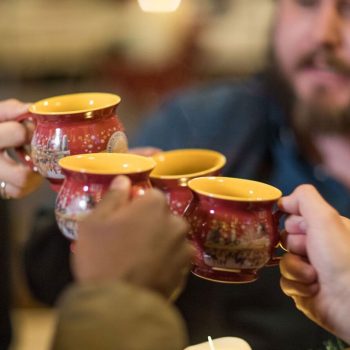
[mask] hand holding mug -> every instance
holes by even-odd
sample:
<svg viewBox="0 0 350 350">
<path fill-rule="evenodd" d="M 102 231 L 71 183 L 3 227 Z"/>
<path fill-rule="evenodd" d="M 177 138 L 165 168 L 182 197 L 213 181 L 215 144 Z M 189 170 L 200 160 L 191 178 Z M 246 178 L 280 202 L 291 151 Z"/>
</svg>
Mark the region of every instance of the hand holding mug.
<svg viewBox="0 0 350 350">
<path fill-rule="evenodd" d="M 131 189 L 130 196 L 133 197 L 144 194 L 151 186 L 149 178 L 149 173 L 153 170 L 155 163 L 151 158 L 127 153 L 92 153 L 65 157 L 58 162 L 61 168 L 65 178 L 57 197 L 55 211 L 57 223 L 63 234 L 68 238 L 73 240 L 77 238 L 77 225 L 96 205 L 100 201 L 107 191 L 115 176 L 120 175 L 128 176 L 132 184 Z"/>
<path fill-rule="evenodd" d="M 29 107 L 29 112 L 19 117 L 19 121 L 32 120 L 35 129 L 30 143 L 31 147 L 29 152 L 24 149 L 19 153 L 22 157 L 32 168 L 36 168 L 41 175 L 49 180 L 53 189 L 58 191 L 63 181 L 64 177 L 58 164 L 59 160 L 70 155 L 100 152 L 126 152 L 128 147 L 124 129 L 116 113 L 117 108 L 121 100 L 119 96 L 107 93 L 77 93 L 52 97 L 36 102 Z"/>
<path fill-rule="evenodd" d="M 131 202 L 129 196 L 131 188 L 131 182 L 127 177 L 121 176 L 112 181 L 110 191 L 97 206 L 79 225 L 79 239 L 76 243 L 75 254 L 73 254 L 73 270 L 79 282 L 84 283 L 106 282 L 121 279 L 138 286 L 156 291 L 169 298 L 178 287 L 182 285 L 189 267 L 192 250 L 184 237 L 188 228 L 184 220 L 171 214 L 169 210 L 164 196 L 156 190 L 149 190 L 144 196 L 135 198 Z"/>
<path fill-rule="evenodd" d="M 350 343 L 350 256 L 349 252 L 350 242 L 350 221 L 338 214 L 336 210 L 329 205 L 311 185 L 304 185 L 299 187 L 289 196 L 282 198 L 280 202 L 281 208 L 290 214 L 285 224 L 288 234 L 286 238 L 286 245 L 289 251 L 282 259 L 280 266 L 282 276 L 281 281 L 282 290 L 295 301 L 297 307 L 312 320 L 344 340 Z"/>
<path fill-rule="evenodd" d="M 279 244 L 280 236 L 278 228 L 280 213 L 276 208 L 278 200 L 281 196 L 281 191 L 274 187 L 263 183 L 249 180 L 224 177 L 201 177 L 189 181 L 188 185 L 193 193 L 193 198 L 184 215 L 191 227 L 188 237 L 195 246 L 197 253 L 193 263 L 192 272 L 199 277 L 213 281 L 227 283 L 244 283 L 256 280 L 258 271 L 263 267 L 270 264 L 274 257 L 275 247 Z"/>
<path fill-rule="evenodd" d="M 0 101 L 0 197 L 5 198 L 20 198 L 32 192 L 38 188 L 42 181 L 42 177 L 38 174 L 32 171 L 30 167 L 26 165 L 17 162 L 8 155 L 6 149 L 18 147 L 22 146 L 30 140 L 30 131 L 23 125 L 15 120 L 17 117 L 28 111 L 29 105 L 13 99 Z"/>
</svg>

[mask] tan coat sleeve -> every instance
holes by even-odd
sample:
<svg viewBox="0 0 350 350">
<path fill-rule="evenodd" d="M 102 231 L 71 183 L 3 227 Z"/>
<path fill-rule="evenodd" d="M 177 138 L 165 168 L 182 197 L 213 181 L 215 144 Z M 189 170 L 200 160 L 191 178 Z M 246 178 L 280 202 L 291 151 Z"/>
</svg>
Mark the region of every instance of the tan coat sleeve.
<svg viewBox="0 0 350 350">
<path fill-rule="evenodd" d="M 183 350 L 186 345 L 187 339 L 183 321 L 175 308 L 158 294 L 120 282 L 112 284 L 96 286 L 72 287 L 67 291 L 60 302 L 58 322 L 56 331 L 51 350 L 156 350 Z"/>
</svg>

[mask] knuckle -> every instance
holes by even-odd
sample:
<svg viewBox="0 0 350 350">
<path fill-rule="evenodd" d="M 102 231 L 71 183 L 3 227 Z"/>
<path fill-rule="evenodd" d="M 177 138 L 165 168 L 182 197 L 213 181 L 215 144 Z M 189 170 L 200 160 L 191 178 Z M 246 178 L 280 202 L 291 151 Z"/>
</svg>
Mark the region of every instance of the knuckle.
<svg viewBox="0 0 350 350">
<path fill-rule="evenodd" d="M 24 126 L 17 122 L 11 121 L 12 122 L 7 122 L 7 129 L 6 131 L 7 135 L 11 136 L 11 142 L 15 145 L 21 145 L 25 143 L 27 134 Z"/>
<path fill-rule="evenodd" d="M 145 200 L 147 200 L 149 205 L 157 209 L 159 209 L 164 207 L 167 205 L 166 198 L 164 194 L 158 190 L 154 189 L 150 190 L 149 190 L 146 196 L 144 196 Z"/>
<path fill-rule="evenodd" d="M 304 196 L 310 193 L 311 192 L 316 192 L 316 190 L 314 186 L 310 184 L 301 184 L 297 189 L 297 191 L 300 196 Z"/>
<path fill-rule="evenodd" d="M 178 216 L 171 214 L 170 220 L 170 224 L 174 229 L 174 233 L 178 236 L 183 236 L 188 232 L 189 228 L 189 224 L 182 218 Z"/>
<path fill-rule="evenodd" d="M 10 98 L 5 100 L 4 99 L 3 103 L 11 106 L 15 106 L 21 104 L 21 103 L 18 99 L 12 98 Z"/>
</svg>

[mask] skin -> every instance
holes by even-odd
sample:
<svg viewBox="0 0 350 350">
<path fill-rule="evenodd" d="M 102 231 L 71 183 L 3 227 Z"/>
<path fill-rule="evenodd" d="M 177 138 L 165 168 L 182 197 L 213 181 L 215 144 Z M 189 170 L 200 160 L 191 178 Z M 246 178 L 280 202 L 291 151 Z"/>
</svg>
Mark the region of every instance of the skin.
<svg viewBox="0 0 350 350">
<path fill-rule="evenodd" d="M 350 106 L 350 0 L 280 0 L 276 19 L 273 43 L 276 56 L 282 72 L 289 82 L 297 97 L 304 102 L 311 102 L 314 98 L 319 103 L 336 108 L 344 108 Z M 310 57 L 308 64 L 303 64 L 304 59 Z"/>
<path fill-rule="evenodd" d="M 95 283 L 112 281 L 122 279 L 132 284 L 155 291 L 167 298 L 171 297 L 183 284 L 190 266 L 190 259 L 193 254 L 193 249 L 184 238 L 189 228 L 183 219 L 170 213 L 166 200 L 163 194 L 156 190 L 149 190 L 144 196 L 138 197 L 130 201 L 130 183 L 127 177 L 120 176 L 112 183 L 111 190 L 103 199 L 93 212 L 80 224 L 79 235 L 73 256 L 73 270 L 79 283 Z"/>
<path fill-rule="evenodd" d="M 6 182 L 6 194 L 12 198 L 21 198 L 36 190 L 42 182 L 42 178 L 39 174 L 35 173 L 27 166 L 14 160 L 8 156 L 6 149 L 21 146 L 30 142 L 31 135 L 30 130 L 26 129 L 22 124 L 16 121 L 16 118 L 20 115 L 28 111 L 28 105 L 14 99 L 9 99 L 11 100 L 0 101 L 0 180 Z"/>
<path fill-rule="evenodd" d="M 298 309 L 315 322 L 344 340 L 350 343 L 350 330 L 348 326 L 350 322 L 350 257 L 349 253 L 350 239 L 350 221 L 342 216 L 321 197 L 314 187 L 307 185 L 299 186 L 290 196 L 282 198 L 280 202 L 281 209 L 290 214 L 285 224 L 286 229 L 288 233 L 283 244 L 288 248 L 289 253 L 285 254 L 280 263 L 281 277 L 281 287 L 284 292 L 293 299 Z"/>
<path fill-rule="evenodd" d="M 300 105 L 306 105 L 317 111 L 328 111 L 326 118 L 334 118 L 333 112 L 350 111 L 350 0 L 279 0 L 277 10 L 272 45 L 279 70 L 296 97 L 293 119 L 298 120 L 296 111 Z M 316 154 L 317 162 L 327 174 L 350 189 L 350 173 L 348 169 L 348 161 L 350 157 L 350 139 L 348 134 L 341 128 L 338 133 L 325 132 L 316 133 L 311 130 L 316 126 L 319 114 L 317 113 L 305 131 L 312 150 L 306 148 L 304 154 L 313 159 Z"/>
<path fill-rule="evenodd" d="M 35 191 L 40 185 L 43 179 L 39 174 L 32 171 L 30 167 L 22 163 L 17 162 L 8 156 L 6 150 L 12 148 L 19 147 L 30 143 L 32 131 L 28 125 L 26 126 L 16 121 L 17 117 L 27 112 L 30 105 L 14 99 L 0 101 L 0 181 L 6 181 L 6 194 L 11 198 L 21 198 Z M 151 147 L 139 148 L 131 149 L 129 153 L 133 153 L 145 156 L 150 156 L 160 151 L 159 149 Z"/>
</svg>

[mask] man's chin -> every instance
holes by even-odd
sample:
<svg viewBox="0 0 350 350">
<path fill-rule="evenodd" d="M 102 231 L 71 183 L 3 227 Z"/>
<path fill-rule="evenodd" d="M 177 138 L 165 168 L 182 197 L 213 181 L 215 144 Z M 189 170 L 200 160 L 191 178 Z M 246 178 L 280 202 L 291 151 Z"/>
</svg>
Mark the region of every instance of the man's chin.
<svg viewBox="0 0 350 350">
<path fill-rule="evenodd" d="M 313 84 L 307 81 L 299 82 L 294 87 L 295 95 L 299 100 L 306 104 L 311 105 L 318 106 L 322 108 L 331 109 L 342 110 L 348 108 L 350 101 L 350 84 L 338 84 L 338 85 L 322 83 L 317 84 Z"/>
<path fill-rule="evenodd" d="M 340 134 L 338 135 L 347 134 L 350 132 L 350 108 L 349 104 L 338 104 L 329 96 L 324 96 L 316 95 L 318 96 L 313 96 L 307 99 L 298 99 L 295 101 L 293 117 L 292 118 L 294 126 L 299 132 L 305 135 L 318 134 Z"/>
</svg>

